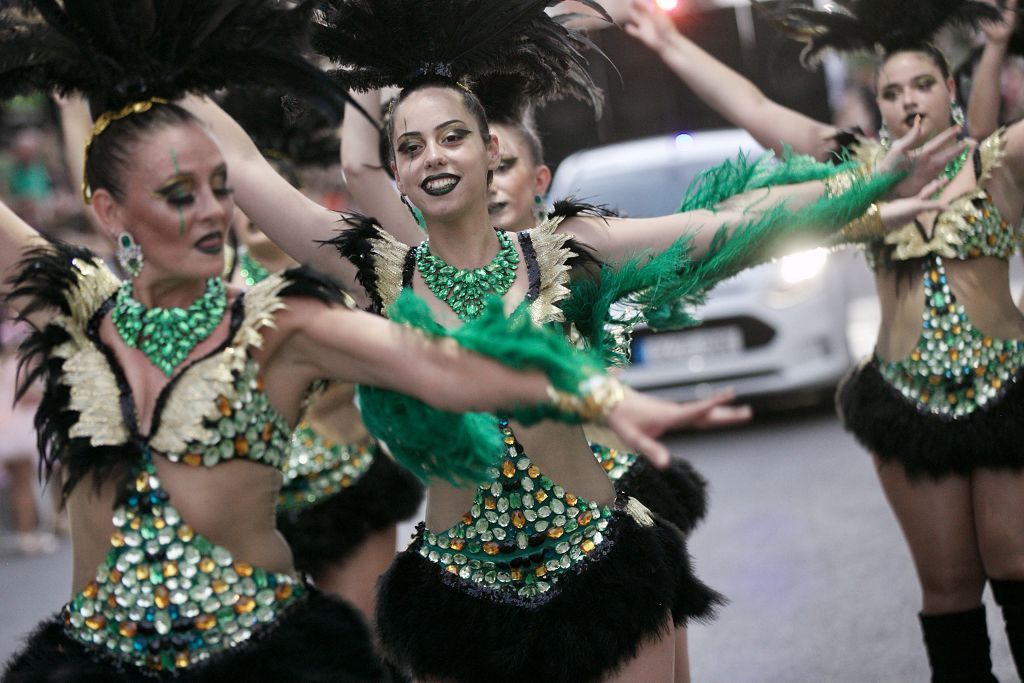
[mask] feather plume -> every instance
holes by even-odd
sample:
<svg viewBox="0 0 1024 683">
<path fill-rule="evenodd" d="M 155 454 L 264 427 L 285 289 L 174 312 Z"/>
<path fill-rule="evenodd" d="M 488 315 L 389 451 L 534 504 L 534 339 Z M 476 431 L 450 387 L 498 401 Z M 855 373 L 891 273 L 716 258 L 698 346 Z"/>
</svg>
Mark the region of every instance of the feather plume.
<svg viewBox="0 0 1024 683">
<path fill-rule="evenodd" d="M 1002 22 L 1000 10 L 995 6 L 976 0 L 835 0 L 825 8 L 819 9 L 805 4 L 789 3 L 775 17 L 775 22 L 790 36 L 807 44 L 801 57 L 805 65 L 816 65 L 824 50 L 852 51 L 881 49 L 886 52 L 928 44 L 940 30 L 948 26 L 979 27 L 985 22 Z"/>
<path fill-rule="evenodd" d="M 313 35 L 313 47 L 339 65 L 349 87 L 358 90 L 377 89 L 393 85 L 408 86 L 422 80 L 476 81 L 496 74 L 516 78 L 524 99 L 535 104 L 565 93 L 591 101 L 596 108 L 600 101 L 587 69 L 587 60 L 582 52 L 592 44 L 579 32 L 567 27 L 544 11 L 557 0 L 334 0 L 319 16 L 319 24 Z M 611 20 L 598 4 L 588 1 L 588 5 Z"/>
<path fill-rule="evenodd" d="M 325 74 L 301 57 L 307 38 L 314 1 L 307 0 L 289 8 L 274 0 L 223 0 L 219 2 L 188 2 L 184 0 L 24 0 L 22 9 L 11 5 L 0 8 L 0 38 L 5 46 L 0 55 L 0 99 L 34 91 L 82 92 L 89 99 L 94 113 L 117 110 L 128 104 L 154 96 L 172 100 L 190 92 L 209 93 L 228 86 L 271 85 L 304 100 L 337 122 L 346 96 Z"/>
<path fill-rule="evenodd" d="M 300 168 L 310 166 L 328 166 L 338 162 L 340 144 L 336 128 L 317 112 L 297 105 L 279 90 L 266 88 L 258 89 L 243 89 L 233 88 L 218 97 L 219 105 L 237 122 L 242 126 L 264 154 L 272 158 L 280 157 Z"/>
</svg>

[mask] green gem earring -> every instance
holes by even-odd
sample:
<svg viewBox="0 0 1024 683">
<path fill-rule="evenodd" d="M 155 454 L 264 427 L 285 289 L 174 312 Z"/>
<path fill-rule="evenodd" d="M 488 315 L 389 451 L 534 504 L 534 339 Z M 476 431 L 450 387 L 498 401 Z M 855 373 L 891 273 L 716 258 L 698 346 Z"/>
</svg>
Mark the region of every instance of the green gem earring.
<svg viewBox="0 0 1024 683">
<path fill-rule="evenodd" d="M 122 269 L 134 278 L 139 276 L 142 270 L 144 263 L 144 257 L 141 247 L 136 243 L 131 235 L 126 232 L 122 232 L 117 237 L 117 259 Z"/>
<path fill-rule="evenodd" d="M 542 195 L 536 194 L 534 198 L 533 214 L 536 221 L 538 223 L 544 222 L 548 217 L 548 210 L 544 203 Z"/>
</svg>

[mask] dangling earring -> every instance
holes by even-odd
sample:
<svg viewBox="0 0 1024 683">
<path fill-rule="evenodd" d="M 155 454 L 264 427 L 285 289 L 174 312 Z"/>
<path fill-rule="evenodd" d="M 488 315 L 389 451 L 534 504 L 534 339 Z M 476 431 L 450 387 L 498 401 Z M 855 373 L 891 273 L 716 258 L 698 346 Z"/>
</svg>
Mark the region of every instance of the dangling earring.
<svg viewBox="0 0 1024 683">
<path fill-rule="evenodd" d="M 953 123 L 958 126 L 963 127 L 966 121 L 965 112 L 957 100 L 951 100 L 950 103 L 951 115 Z"/>
<path fill-rule="evenodd" d="M 136 243 L 131 235 L 126 232 L 118 233 L 117 240 L 118 247 L 116 253 L 117 259 L 122 269 L 136 279 L 140 274 L 144 264 L 144 257 L 141 247 Z"/>
<path fill-rule="evenodd" d="M 405 194 L 401 194 L 400 198 L 403 204 L 409 209 L 417 224 L 425 233 L 427 228 L 422 212 L 418 208 L 414 206 Z"/>
<path fill-rule="evenodd" d="M 537 223 L 544 222 L 548 217 L 548 210 L 543 201 L 543 197 L 537 193 L 534 197 L 533 215 Z"/>
<path fill-rule="evenodd" d="M 892 140 L 890 131 L 886 123 L 883 122 L 878 132 L 879 136 L 879 141 L 883 148 L 888 149 L 890 148 Z"/>
</svg>

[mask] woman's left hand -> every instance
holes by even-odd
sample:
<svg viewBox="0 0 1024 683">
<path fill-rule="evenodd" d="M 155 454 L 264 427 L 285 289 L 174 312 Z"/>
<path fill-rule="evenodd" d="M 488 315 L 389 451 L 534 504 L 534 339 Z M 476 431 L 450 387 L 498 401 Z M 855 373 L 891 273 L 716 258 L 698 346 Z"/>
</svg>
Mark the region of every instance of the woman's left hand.
<svg viewBox="0 0 1024 683">
<path fill-rule="evenodd" d="M 666 401 L 626 388 L 624 397 L 608 414 L 608 424 L 629 447 L 649 460 L 657 467 L 667 467 L 670 463 L 670 451 L 656 439 L 667 432 L 686 428 L 705 429 L 736 425 L 750 420 L 752 415 L 751 407 L 729 405 L 735 398 L 733 391 L 724 391 L 702 400 L 680 403 Z"/>
</svg>

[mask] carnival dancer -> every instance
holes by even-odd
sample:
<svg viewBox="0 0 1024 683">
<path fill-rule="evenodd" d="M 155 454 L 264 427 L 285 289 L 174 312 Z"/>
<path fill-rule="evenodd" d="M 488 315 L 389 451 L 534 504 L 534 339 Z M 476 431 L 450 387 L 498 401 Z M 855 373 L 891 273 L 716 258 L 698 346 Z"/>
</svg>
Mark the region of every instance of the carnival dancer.
<svg viewBox="0 0 1024 683">
<path fill-rule="evenodd" d="M 36 421 L 45 464 L 61 463 L 74 543 L 73 597 L 59 614 L 45 621 L 4 671 L 8 681 L 137 680 L 142 677 L 206 680 L 382 681 L 385 677 L 357 611 L 301 582 L 286 546 L 274 527 L 274 511 L 290 434 L 311 385 L 319 379 L 337 379 L 405 391 L 449 410 L 524 410 L 528 405 L 564 417 L 598 408 L 637 446 L 650 445 L 647 435 L 678 420 L 678 408 L 624 391 L 578 354 L 560 351 L 532 328 L 505 329 L 499 336 L 545 347 L 546 356 L 519 360 L 522 368 L 540 367 L 557 379 L 557 392 L 540 371 L 516 371 L 455 345 L 354 310 L 335 286 L 304 268 L 274 275 L 244 291 L 222 282 L 225 236 L 234 208 L 226 165 L 216 143 L 198 120 L 169 101 L 189 90 L 219 87 L 251 76 L 327 105 L 340 105 L 319 72 L 299 60 L 291 31 L 306 24 L 302 9 L 281 9 L 274 3 L 190 6 L 167 2 L 136 3 L 128 13 L 116 3 L 91 0 L 2 15 L 3 43 L 0 59 L 0 91 L 6 95 L 32 88 L 80 89 L 97 103 L 97 117 L 86 155 L 84 192 L 103 227 L 117 237 L 119 260 L 133 278 L 122 283 L 90 251 L 46 240 L 0 204 L 0 262 L 9 301 L 36 329 L 24 347 L 25 386 L 37 377 L 46 383 Z"/>
<path fill-rule="evenodd" d="M 406 247 L 368 219 L 353 218 L 334 244 L 357 266 L 371 309 L 420 324 L 437 333 L 459 334 L 496 306 L 492 293 L 537 322 L 571 320 L 596 349 L 605 349 L 608 291 L 648 304 L 669 319 L 690 319 L 669 304 L 698 291 L 703 273 L 688 269 L 686 256 L 713 252 L 724 260 L 767 258 L 778 242 L 808 231 L 823 239 L 860 214 L 896 181 L 887 175 L 860 182 L 838 197 L 823 198 L 822 182 L 767 188 L 777 178 L 823 177 L 834 171 L 799 159 L 775 170 L 759 163 L 741 171 L 744 187 L 759 191 L 726 207 L 644 221 L 619 221 L 583 215 L 552 220 L 514 237 L 488 226 L 488 177 L 500 158 L 478 99 L 456 81 L 465 73 L 520 72 L 535 93 L 555 86 L 554 71 L 587 80 L 577 37 L 542 13 L 546 2 L 341 3 L 336 16 L 322 14 L 319 49 L 343 65 L 342 74 L 355 89 L 403 84 L 389 131 L 397 183 L 423 214 L 431 240 L 416 248 Z M 409 415 L 409 406 L 366 392 L 362 398 L 364 422 L 379 432 L 401 462 L 423 475 L 442 474 L 430 484 L 426 525 L 381 581 L 377 625 L 387 654 L 421 679 L 460 680 L 672 680 L 674 653 L 671 625 L 708 614 L 716 596 L 693 576 L 681 533 L 631 497 L 619 499 L 580 431 L 548 421 L 529 428 L 503 418 L 499 423 L 506 454 L 478 487 L 453 485 L 451 472 L 434 463 L 439 452 L 451 463 L 463 449 L 428 412 L 416 425 L 392 425 L 395 415 Z M 319 220 L 317 210 L 304 201 L 266 201 L 283 183 L 261 159 L 243 132 L 208 102 L 191 104 L 225 142 L 230 161 L 244 168 L 236 188 L 242 209 L 296 259 L 311 258 L 311 232 L 298 232 Z M 934 201 L 916 198 L 876 207 L 846 231 L 884 229 L 884 221 L 901 223 Z M 579 237 L 599 259 L 627 262 L 600 270 L 602 288 L 596 287 L 597 267 L 572 237 Z M 410 306 L 402 292 L 411 286 L 425 295 L 427 306 Z M 643 454 L 665 463 L 668 452 L 647 447 Z M 464 468 L 457 484 L 480 478 L 480 472 Z M 294 223 L 288 231 L 272 227 L 285 215 Z M 639 252 L 651 248 L 665 252 L 652 258 Z M 501 353 L 516 354 L 516 346 L 505 344 Z M 379 50 L 384 39 L 395 49 Z M 573 265 L 580 279 L 569 281 Z"/>
<path fill-rule="evenodd" d="M 905 227 L 867 246 L 866 255 L 875 272 L 883 319 L 874 353 L 845 380 L 837 399 L 846 427 L 873 454 L 883 488 L 910 547 L 924 596 L 920 619 L 934 681 L 993 680 L 982 592 L 988 581 L 1002 610 L 1018 670 L 1024 670 L 1023 519 L 1019 513 L 1024 460 L 1017 431 L 1021 402 L 1018 378 L 1024 355 L 1024 323 L 1009 293 L 1007 259 L 1017 250 L 1024 178 L 1024 128 L 1018 123 L 985 139 L 977 148 L 954 159 L 943 172 L 951 181 L 942 196 L 952 203 L 949 210 L 919 216 Z M 669 19 L 646 3 L 635 2 L 629 31 L 651 47 L 715 110 L 768 146 L 792 145 L 796 151 L 827 158 L 845 142 L 867 170 L 894 137 L 911 133 L 927 147 L 957 132 L 963 117 L 945 58 L 928 40 L 941 26 L 958 21 L 965 23 L 999 22 L 999 12 L 993 6 L 975 2 L 879 2 L 862 0 L 827 15 L 803 8 L 789 16 L 790 27 L 809 40 L 805 55 L 812 59 L 825 48 L 883 50 L 877 74 L 878 104 L 887 131 L 881 143 L 866 140 L 805 117 L 765 98 L 752 84 L 677 34 Z"/>
<path fill-rule="evenodd" d="M 583 210 L 598 211 L 571 200 L 556 201 L 552 208 L 545 202 L 552 175 L 544 160 L 543 146 L 534 121 L 534 103 L 526 99 L 523 79 L 498 73 L 479 79 L 472 88 L 484 108 L 490 130 L 497 137 L 500 158 L 489 187 L 488 213 L 493 227 L 514 232 L 529 230 L 557 215 L 565 215 Z M 707 482 L 684 457 L 674 457 L 667 469 L 656 468 L 640 455 L 633 453 L 605 429 L 589 424 L 585 429 L 591 450 L 619 492 L 635 497 L 686 535 L 707 515 Z M 341 125 L 347 150 L 342 162 L 352 190 L 360 199 L 360 208 L 365 214 L 416 225 L 418 208 L 403 205 L 384 166 L 388 159 L 378 160 L 378 147 L 367 143 L 376 133 L 366 117 L 349 115 Z M 735 398 L 728 390 L 696 403 L 691 428 L 719 428 L 747 421 L 751 415 L 749 407 L 726 405 Z M 688 650 L 685 625 L 676 627 L 675 682 L 689 682 Z M 372 115 L 379 116 L 381 108 L 379 91 L 352 95 Z M 591 100 L 601 97 L 599 93 L 584 92 L 570 84 L 567 92 Z"/>
</svg>

